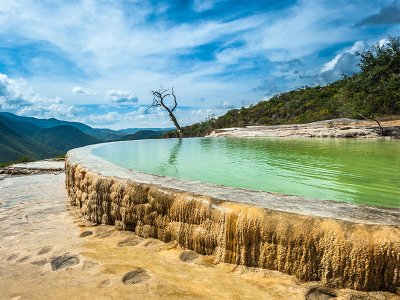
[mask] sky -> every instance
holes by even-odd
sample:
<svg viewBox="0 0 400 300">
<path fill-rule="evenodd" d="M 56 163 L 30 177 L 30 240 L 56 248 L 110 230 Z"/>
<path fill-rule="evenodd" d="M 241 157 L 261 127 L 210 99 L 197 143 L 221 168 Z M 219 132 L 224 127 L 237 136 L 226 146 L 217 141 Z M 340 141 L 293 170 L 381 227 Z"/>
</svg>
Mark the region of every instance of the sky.
<svg viewBox="0 0 400 300">
<path fill-rule="evenodd" d="M 245 107 L 269 98 L 275 94 L 305 86 L 324 85 L 358 71 L 356 51 L 365 51 L 370 45 L 384 42 L 388 35 L 398 36 L 400 31 L 400 1 L 379 0 L 338 0 L 334 1 L 314 0 L 245 1 L 209 0 L 166 1 L 124 0 L 0 0 L 0 111 L 7 111 L 21 115 L 83 122 L 94 127 L 118 129 L 132 127 L 173 127 L 167 115 L 161 108 L 147 110 L 153 101 L 149 90 L 174 87 L 178 102 L 176 113 L 181 125 L 188 125 L 213 115 L 218 116 L 233 108 Z"/>
</svg>

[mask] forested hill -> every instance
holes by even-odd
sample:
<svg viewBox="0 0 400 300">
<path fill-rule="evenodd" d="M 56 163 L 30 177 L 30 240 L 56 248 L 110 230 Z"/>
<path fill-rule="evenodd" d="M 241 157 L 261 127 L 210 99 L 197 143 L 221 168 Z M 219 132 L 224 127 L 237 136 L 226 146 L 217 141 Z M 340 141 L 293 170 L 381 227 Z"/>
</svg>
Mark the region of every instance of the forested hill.
<svg viewBox="0 0 400 300">
<path fill-rule="evenodd" d="M 160 128 L 153 128 L 156 130 L 144 130 L 137 128 L 129 128 L 117 131 L 109 129 L 93 128 L 85 124 L 54 119 L 41 119 L 30 117 L 20 116 L 10 113 L 4 112 L 0 112 L 0 166 L 9 164 L 16 161 L 26 161 L 61 156 L 71 149 L 87 145 L 103 142 L 117 140 L 160 138 L 166 129 Z"/>
<path fill-rule="evenodd" d="M 307 87 L 276 95 L 267 101 L 262 101 L 250 107 L 230 110 L 225 115 L 188 126 L 184 128 L 184 136 L 202 136 L 215 129 L 230 127 L 240 127 L 252 125 L 269 125 L 303 123 L 344 117 L 349 118 L 360 118 L 360 114 L 364 116 L 373 116 L 380 117 L 394 115 L 400 115 L 400 41 L 399 37 L 389 37 L 389 42 L 384 45 L 376 45 L 364 52 L 358 54 L 360 58 L 360 73 L 344 78 L 326 86 Z"/>
</svg>

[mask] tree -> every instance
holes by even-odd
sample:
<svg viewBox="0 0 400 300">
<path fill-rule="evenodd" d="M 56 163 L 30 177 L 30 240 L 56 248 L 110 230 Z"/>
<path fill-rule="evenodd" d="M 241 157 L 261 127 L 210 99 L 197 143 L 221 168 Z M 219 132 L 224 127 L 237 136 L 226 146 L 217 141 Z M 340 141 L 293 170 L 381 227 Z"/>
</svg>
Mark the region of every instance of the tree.
<svg viewBox="0 0 400 300">
<path fill-rule="evenodd" d="M 170 118 L 177 130 L 180 138 L 184 137 L 183 136 L 183 132 L 174 114 L 175 113 L 173 113 L 177 106 L 177 100 L 174 91 L 173 87 L 172 86 L 171 90 L 161 88 L 157 90 L 152 90 L 150 91 L 153 96 L 153 102 L 151 106 L 146 110 L 148 110 L 154 107 L 163 107 L 168 113 Z M 172 108 L 168 107 L 167 101 L 172 99 Z"/>
<path fill-rule="evenodd" d="M 375 75 L 387 75 L 387 73 L 399 73 L 400 69 L 400 37 L 388 36 L 387 43 L 378 43 L 374 45 L 367 50 L 363 52 L 356 51 L 356 55 L 360 56 L 360 61 L 359 65 L 360 69 L 364 72 L 369 72 L 374 71 L 374 73 L 379 73 Z"/>
<path fill-rule="evenodd" d="M 373 116 L 375 115 L 372 115 L 368 117 L 363 116 L 362 114 L 358 113 L 358 115 L 367 120 L 369 119 L 375 121 L 378 125 L 380 129 L 380 132 L 381 136 L 385 136 L 385 132 L 379 121 Z"/>
</svg>

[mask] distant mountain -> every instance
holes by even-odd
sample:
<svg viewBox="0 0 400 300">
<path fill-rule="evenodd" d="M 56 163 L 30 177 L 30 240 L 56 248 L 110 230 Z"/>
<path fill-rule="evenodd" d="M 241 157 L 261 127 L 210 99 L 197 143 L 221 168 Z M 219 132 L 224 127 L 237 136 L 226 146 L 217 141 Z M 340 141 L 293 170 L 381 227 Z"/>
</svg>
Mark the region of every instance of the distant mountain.
<svg viewBox="0 0 400 300">
<path fill-rule="evenodd" d="M 93 128 L 85 124 L 77 122 L 72 122 L 59 120 L 54 118 L 46 119 L 40 119 L 32 117 L 28 117 L 20 116 L 10 113 L 6 112 L 0 112 L 0 114 L 9 118 L 17 121 L 21 121 L 32 124 L 40 128 L 50 128 L 65 125 L 69 126 L 74 127 L 85 133 L 94 137 L 97 139 L 107 141 L 115 140 L 119 139 L 127 134 L 109 129 Z"/>
<path fill-rule="evenodd" d="M 17 121 L 22 121 L 26 123 L 32 124 L 40 128 L 52 128 L 57 126 L 61 126 L 65 125 L 74 127 L 78 129 L 84 133 L 89 135 L 99 140 L 106 141 L 112 141 L 119 140 L 127 135 L 133 134 L 139 131 L 145 130 L 160 131 L 168 131 L 172 128 L 129 128 L 118 130 L 113 130 L 105 128 L 94 128 L 87 125 L 83 123 L 77 122 L 72 122 L 60 120 L 54 118 L 46 119 L 40 119 L 32 117 L 19 116 L 11 113 L 5 112 L 0 112 L 0 114 L 10 119 Z"/>
<path fill-rule="evenodd" d="M 145 130 L 141 130 L 139 131 L 138 131 L 133 134 L 127 135 L 121 138 L 122 141 L 131 140 L 151 139 L 155 139 L 159 138 L 163 135 L 164 131 Z"/>
<path fill-rule="evenodd" d="M 154 128 L 150 129 L 134 128 L 129 128 L 116 131 L 104 128 L 94 128 L 82 123 L 64 121 L 52 118 L 50 119 L 40 119 L 32 117 L 25 117 L 6 112 L 0 112 L 0 164 L 17 160 L 23 157 L 28 157 L 34 160 L 59 156 L 64 154 L 70 149 L 107 141 L 150 139 L 158 138 L 171 128 Z"/>
<path fill-rule="evenodd" d="M 103 142 L 89 135 L 84 133 L 78 129 L 74 127 L 66 125 L 62 125 L 54 127 L 42 129 L 34 134 L 31 138 L 36 141 L 61 151 L 62 153 L 66 153 L 70 149 L 81 147 L 86 145 L 98 143 Z"/>
<path fill-rule="evenodd" d="M 11 113 L 5 112 L 0 112 L 0 115 L 6 116 L 8 118 L 33 124 L 38 127 L 43 128 L 49 128 L 63 125 L 67 125 L 75 127 L 84 132 L 84 131 L 88 130 L 93 129 L 93 128 L 85 124 L 77 122 L 71 122 L 59 120 L 54 118 L 46 119 L 40 119 L 32 117 L 19 116 Z"/>
<path fill-rule="evenodd" d="M 119 133 L 121 133 L 125 135 L 133 134 L 139 131 L 148 130 L 155 131 L 159 131 L 163 132 L 172 130 L 175 128 L 125 128 L 127 129 L 123 129 L 116 131 Z"/>
<path fill-rule="evenodd" d="M 12 123 L 3 116 L 0 116 L 0 164 L 9 162 L 17 160 L 23 157 L 28 157 L 32 159 L 41 159 L 51 157 L 55 157 L 61 155 L 61 151 L 55 149 L 46 145 L 37 142 L 33 140 L 22 134 L 22 132 L 33 132 L 26 126 L 31 124 L 24 123 L 17 126 L 15 130 L 8 124 Z"/>
<path fill-rule="evenodd" d="M 36 125 L 32 122 L 26 122 L 22 120 L 32 121 L 31 118 L 24 119 L 24 117 L 19 118 L 15 115 L 7 113 L 0 113 L 0 164 L 17 160 L 23 157 L 28 157 L 33 160 L 60 156 L 66 153 L 70 149 L 100 142 L 102 141 L 84 133 L 80 130 L 74 127 L 65 125 L 57 126 L 49 128 L 42 128 Z"/>
</svg>

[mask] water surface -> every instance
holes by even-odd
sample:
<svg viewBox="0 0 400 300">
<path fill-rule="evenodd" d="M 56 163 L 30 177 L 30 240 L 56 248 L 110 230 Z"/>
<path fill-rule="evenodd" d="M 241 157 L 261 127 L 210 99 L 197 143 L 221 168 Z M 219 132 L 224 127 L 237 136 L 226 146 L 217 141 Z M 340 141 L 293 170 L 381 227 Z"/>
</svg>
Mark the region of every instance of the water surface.
<svg viewBox="0 0 400 300">
<path fill-rule="evenodd" d="M 194 138 L 192 139 L 182 139 L 146 140 L 112 143 L 93 149 L 92 153 L 122 167 L 152 174 L 176 177 L 191 180 L 197 180 L 221 185 L 303 196 L 314 199 L 343 201 L 355 203 L 384 206 L 400 207 L 400 141 L 396 140 L 323 139 L 287 139 L 265 138 L 260 139 L 236 138 Z"/>
</svg>

